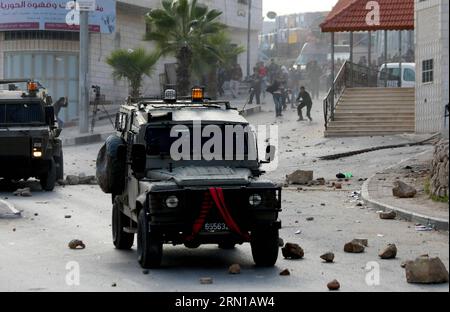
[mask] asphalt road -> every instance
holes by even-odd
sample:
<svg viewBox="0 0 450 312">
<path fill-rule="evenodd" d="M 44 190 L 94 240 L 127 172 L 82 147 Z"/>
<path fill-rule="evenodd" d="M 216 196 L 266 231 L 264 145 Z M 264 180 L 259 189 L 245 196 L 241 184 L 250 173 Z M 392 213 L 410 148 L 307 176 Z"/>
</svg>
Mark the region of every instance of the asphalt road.
<svg viewBox="0 0 450 312">
<path fill-rule="evenodd" d="M 280 257 L 275 268 L 262 269 L 254 267 L 249 245 L 238 246 L 234 251 L 225 251 L 212 246 L 191 250 L 181 247 L 165 246 L 162 268 L 144 274 L 136 260 L 136 246 L 128 252 L 114 250 L 111 237 L 111 210 L 110 197 L 102 193 L 97 186 L 75 186 L 59 187 L 52 193 L 41 193 L 35 181 L 24 184 L 33 188 L 33 197 L 26 198 L 13 197 L 10 189 L 0 189 L 0 198 L 6 198 L 24 213 L 22 219 L 0 219 L 0 291 L 218 291 L 274 291 L 278 292 L 327 291 L 326 284 L 335 278 L 341 282 L 341 291 L 449 291 L 449 285 L 407 285 L 404 270 L 400 266 L 402 262 L 424 254 L 440 257 L 448 269 L 449 263 L 449 232 L 416 232 L 414 224 L 402 221 L 381 221 L 375 211 L 362 207 L 357 207 L 350 195 L 361 188 L 357 178 L 366 178 L 383 168 L 431 148 L 427 146 L 375 152 L 330 162 L 317 161 L 317 156 L 378 144 L 387 144 L 410 139 L 403 137 L 325 140 L 321 134 L 321 122 L 297 124 L 294 113 L 290 113 L 282 120 L 278 121 L 281 136 L 279 168 L 266 176 L 279 182 L 283 181 L 285 175 L 296 169 L 314 169 L 317 177 L 332 179 L 338 171 L 354 172 L 355 177 L 340 192 L 329 188 L 310 188 L 300 191 L 295 187 L 284 188 L 281 237 L 286 241 L 300 244 L 305 249 L 305 259 L 296 261 L 285 260 Z M 67 148 L 65 151 L 66 174 L 78 173 L 93 174 L 96 155 L 100 144 Z M 369 246 L 364 254 L 347 254 L 343 252 L 343 244 L 355 238 L 369 239 Z M 377 255 L 389 243 L 395 243 L 400 251 L 396 260 L 380 260 Z M 274 119 L 271 112 L 250 117 L 251 122 L 259 124 L 272 124 Z M 68 285 L 66 279 L 73 272 L 74 264 L 79 265 L 80 285 Z M 335 264 L 324 264 L 318 256 L 330 250 L 336 254 Z M 82 239 L 87 247 L 83 250 L 70 250 L 66 245 L 73 239 Z M 242 266 L 241 275 L 228 275 L 228 267 L 236 262 Z M 372 285 L 365 280 L 379 269 L 379 283 Z M 215 282 L 211 285 L 201 285 L 199 279 L 203 277 L 211 277 Z M 287 267 L 291 272 L 291 276 L 283 277 L 278 274 Z M 317 107 L 314 112 L 316 119 L 320 120 L 321 112 Z M 306 221 L 311 216 L 314 221 Z"/>
</svg>

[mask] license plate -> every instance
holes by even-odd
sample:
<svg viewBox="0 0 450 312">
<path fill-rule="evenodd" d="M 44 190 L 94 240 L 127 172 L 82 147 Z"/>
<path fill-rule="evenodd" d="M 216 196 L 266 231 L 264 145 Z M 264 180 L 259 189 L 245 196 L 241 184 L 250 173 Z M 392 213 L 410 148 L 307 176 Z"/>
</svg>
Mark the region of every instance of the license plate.
<svg viewBox="0 0 450 312">
<path fill-rule="evenodd" d="M 205 232 L 213 233 L 218 232 L 224 232 L 229 231 L 229 230 L 228 226 L 224 223 L 206 223 L 203 228 Z"/>
</svg>

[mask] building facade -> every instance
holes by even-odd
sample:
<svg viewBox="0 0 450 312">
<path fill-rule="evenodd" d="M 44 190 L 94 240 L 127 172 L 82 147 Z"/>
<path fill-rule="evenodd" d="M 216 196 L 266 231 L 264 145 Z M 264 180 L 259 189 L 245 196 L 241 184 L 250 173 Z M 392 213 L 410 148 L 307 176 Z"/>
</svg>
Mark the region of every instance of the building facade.
<svg viewBox="0 0 450 312">
<path fill-rule="evenodd" d="M 76 120 L 78 116 L 79 104 L 78 98 L 79 64 L 79 33 L 75 31 L 68 31 L 15 29 L 16 25 L 0 28 L 0 79 L 9 78 L 13 79 L 28 78 L 33 78 L 43 83 L 48 89 L 51 96 L 55 99 L 66 95 L 69 100 L 69 107 L 62 110 L 60 117 L 66 121 Z M 117 81 L 112 78 L 112 70 L 105 61 L 112 51 L 119 48 L 131 49 L 138 47 L 143 47 L 150 51 L 155 48 L 151 42 L 142 41 L 146 33 L 145 14 L 152 8 L 160 7 L 160 0 L 102 0 L 115 4 L 115 31 L 108 33 L 90 32 L 89 75 L 87 84 L 100 86 L 107 100 L 119 105 L 128 94 L 128 85 L 123 81 Z M 221 21 L 229 26 L 230 36 L 234 44 L 247 47 L 248 15 L 248 0 L 199 0 L 199 2 L 222 11 Z M 262 0 L 252 0 L 252 13 L 250 55 L 250 67 L 257 62 L 258 54 L 258 35 L 262 27 Z M 156 95 L 160 93 L 160 74 L 165 73 L 165 64 L 174 63 L 175 59 L 168 58 L 159 60 L 154 76 L 145 79 L 142 91 L 143 95 Z M 247 56 L 244 52 L 238 59 L 238 63 L 242 66 L 244 74 L 246 73 Z M 8 18 L 0 12 L 0 25 Z M 42 1 L 27 0 L 27 3 L 41 3 Z"/>
<path fill-rule="evenodd" d="M 416 0 L 415 6 L 416 40 L 416 69 L 417 73 L 416 80 L 416 132 L 421 133 L 427 133 L 444 131 L 445 119 L 445 106 L 449 101 L 449 0 Z"/>
</svg>

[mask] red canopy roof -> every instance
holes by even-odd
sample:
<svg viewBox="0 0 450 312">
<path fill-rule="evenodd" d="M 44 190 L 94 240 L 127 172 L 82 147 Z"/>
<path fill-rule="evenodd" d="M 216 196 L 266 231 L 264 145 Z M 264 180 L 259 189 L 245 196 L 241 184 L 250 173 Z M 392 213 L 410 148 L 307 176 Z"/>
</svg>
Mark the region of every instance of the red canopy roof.
<svg viewBox="0 0 450 312">
<path fill-rule="evenodd" d="M 370 1 L 366 0 L 339 0 L 325 20 L 321 25 L 322 32 L 338 32 L 361 31 L 390 30 L 414 30 L 414 0 L 381 0 L 373 1 L 379 3 L 380 13 L 380 25 L 369 25 L 366 21 L 367 16 L 372 10 L 371 6 L 367 9 L 366 7 Z"/>
</svg>

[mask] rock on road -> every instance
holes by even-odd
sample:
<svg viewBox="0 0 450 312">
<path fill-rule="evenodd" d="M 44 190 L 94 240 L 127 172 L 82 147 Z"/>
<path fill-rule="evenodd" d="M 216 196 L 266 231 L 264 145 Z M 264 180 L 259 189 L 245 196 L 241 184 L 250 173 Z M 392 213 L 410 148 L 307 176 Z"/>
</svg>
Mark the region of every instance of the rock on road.
<svg viewBox="0 0 450 312">
<path fill-rule="evenodd" d="M 284 122 L 278 121 L 281 140 L 279 168 L 266 176 L 281 183 L 286 175 L 297 169 L 314 170 L 315 176 L 330 180 L 339 172 L 351 172 L 356 176 L 339 191 L 329 188 L 299 190 L 295 187 L 284 188 L 281 237 L 287 242 L 299 244 L 306 252 L 303 260 L 284 260 L 281 255 L 275 268 L 263 269 L 254 267 L 249 245 L 239 246 L 233 251 L 220 250 L 215 246 L 208 246 L 193 250 L 165 245 L 163 268 L 144 274 L 136 260 L 136 246 L 128 252 L 114 250 L 111 237 L 111 199 L 96 186 L 77 186 L 57 187 L 53 193 L 41 193 L 34 182 L 25 183 L 32 187 L 33 197 L 25 198 L 13 197 L 9 190 L 0 189 L 0 198 L 7 198 L 24 214 L 22 219 L 0 219 L 0 291 L 222 291 L 328 291 L 326 284 L 335 279 L 339 280 L 342 291 L 449 291 L 449 285 L 413 285 L 406 282 L 404 269 L 400 267 L 403 261 L 412 260 L 421 255 L 439 256 L 448 269 L 449 259 L 449 232 L 416 232 L 414 224 L 396 220 L 390 221 L 380 220 L 375 211 L 356 206 L 349 196 L 352 191 L 360 191 L 361 185 L 357 178 L 365 178 L 388 166 L 431 148 L 427 146 L 381 151 L 329 162 L 318 161 L 316 157 L 368 146 L 387 144 L 406 138 L 323 139 L 321 113 L 317 104 L 313 116 L 318 122 L 297 124 L 294 114 L 285 114 Z M 66 174 L 77 174 L 82 172 L 88 175 L 95 173 L 95 160 L 100 144 L 65 148 Z M 361 254 L 348 254 L 343 251 L 344 244 L 355 238 L 367 238 L 370 246 Z M 398 246 L 398 257 L 393 260 L 380 260 L 378 254 L 389 242 Z M 253 124 L 274 124 L 273 113 L 267 112 L 249 118 Z M 380 268 L 380 285 L 366 284 L 367 273 L 373 272 L 374 264 Z M 80 285 L 67 285 L 66 280 L 74 268 L 74 263 L 79 265 Z M 73 239 L 80 239 L 87 245 L 85 250 L 70 250 L 66 245 Z M 329 250 L 335 254 L 334 263 L 325 263 L 319 257 Z M 233 264 L 241 264 L 241 275 L 229 275 L 228 268 Z M 210 285 L 201 285 L 199 279 L 210 276 L 215 282 Z M 283 277 L 278 273 L 288 268 L 291 276 Z M 272 109 L 272 105 L 267 105 L 265 109 Z"/>
</svg>

